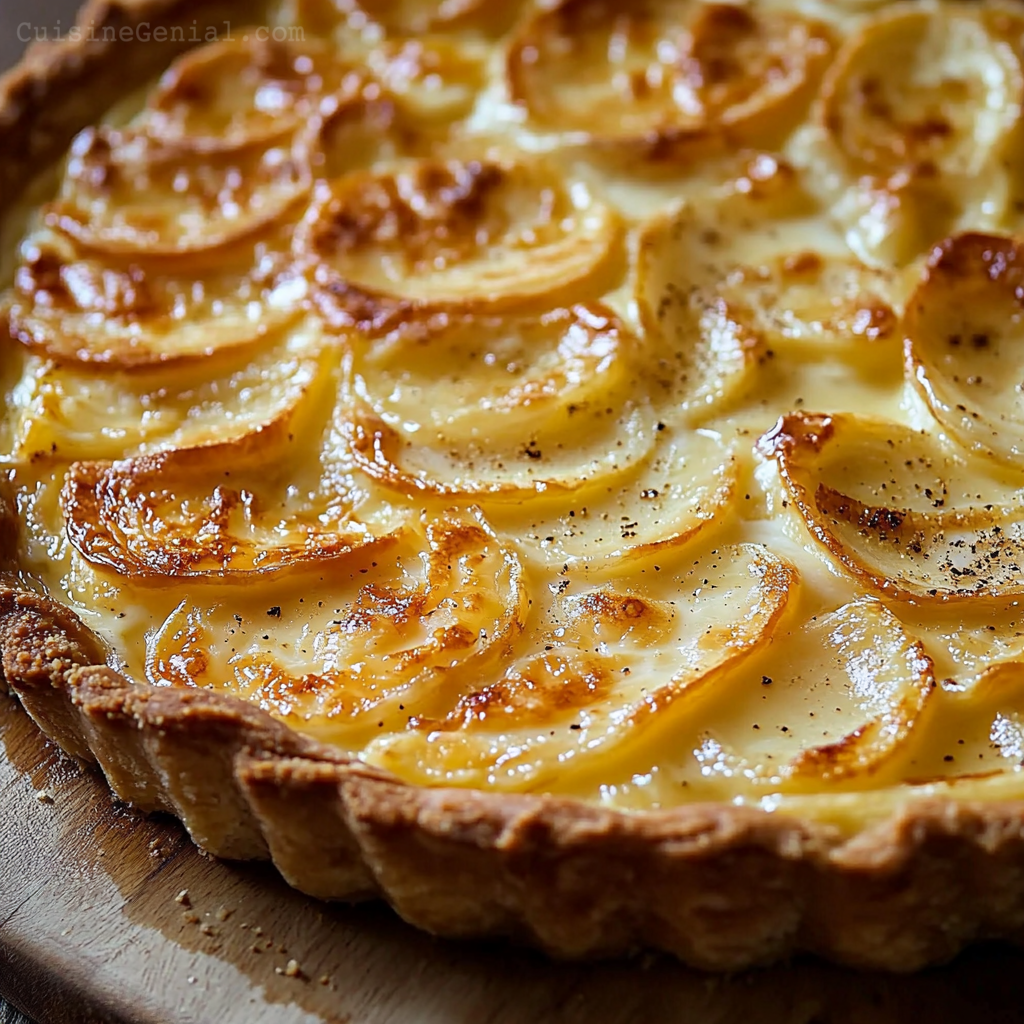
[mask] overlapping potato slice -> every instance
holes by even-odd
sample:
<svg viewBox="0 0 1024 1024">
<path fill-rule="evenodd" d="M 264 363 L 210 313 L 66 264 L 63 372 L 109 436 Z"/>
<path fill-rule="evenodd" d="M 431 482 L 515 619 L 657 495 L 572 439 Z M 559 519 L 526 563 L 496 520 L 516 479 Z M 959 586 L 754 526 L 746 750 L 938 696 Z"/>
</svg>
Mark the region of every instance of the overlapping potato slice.
<svg viewBox="0 0 1024 1024">
<path fill-rule="evenodd" d="M 730 377 L 738 384 L 767 346 L 780 355 L 789 352 L 807 358 L 863 357 L 867 346 L 896 342 L 899 324 L 895 309 L 893 275 L 864 265 L 851 256 L 843 238 L 821 227 L 814 217 L 818 212 L 794 185 L 791 208 L 779 210 L 765 208 L 775 200 L 728 193 L 720 201 L 686 205 L 650 224 L 641 241 L 637 298 L 645 327 L 653 334 L 692 342 L 691 365 L 685 368 L 687 392 L 700 380 L 694 400 L 706 402 L 728 394 Z"/>
<path fill-rule="evenodd" d="M 709 782 L 729 790 L 752 783 L 778 791 L 813 789 L 838 784 L 860 787 L 880 784 L 877 777 L 894 760 L 908 753 L 912 734 L 937 688 L 933 668 L 921 642 L 909 636 L 898 619 L 875 598 L 860 598 L 827 615 L 817 616 L 786 636 L 779 636 L 766 652 L 741 666 L 715 704 L 703 713 L 699 746 L 694 751 L 698 769 Z"/>
<path fill-rule="evenodd" d="M 375 339 L 354 336 L 350 344 L 345 431 L 357 462 L 368 474 L 407 494 L 425 492 L 513 499 L 528 493 L 571 490 L 593 480 L 622 473 L 643 458 L 653 445 L 657 427 L 649 410 L 630 401 L 636 340 L 620 320 L 604 307 L 578 305 L 541 314 L 494 317 L 439 314 L 423 315 Z"/>
<path fill-rule="evenodd" d="M 552 306 L 568 293 L 578 302 L 608 285 L 602 274 L 621 256 L 621 225 L 611 208 L 593 198 L 583 184 L 570 188 L 549 165 L 533 160 L 486 160 L 422 160 L 390 173 L 353 173 L 317 187 L 315 200 L 298 241 L 298 251 L 312 262 L 311 274 L 319 291 L 321 308 L 332 326 L 375 328 L 389 319 L 402 320 L 408 307 L 505 308 L 542 298 Z"/>
<path fill-rule="evenodd" d="M 1022 19 L 1004 10 L 982 9 L 980 5 L 950 3 L 941 5 L 898 5 L 871 18 L 842 46 L 822 85 L 821 119 L 835 148 L 853 174 L 887 178 L 900 171 L 959 179 L 963 183 L 989 169 L 998 160 L 1018 124 L 1024 93 L 1024 79 L 1018 53 L 1009 40 L 1016 22 L 1018 36 Z"/>
<path fill-rule="evenodd" d="M 906 323 L 907 373 L 939 422 L 966 448 L 988 453 L 1017 466 L 1024 464 L 1024 411 L 1021 407 L 1024 377 L 1024 252 L 1014 238 L 970 233 L 950 238 L 934 249 L 921 281 L 908 304 Z"/>
<path fill-rule="evenodd" d="M 329 385 L 337 359 L 314 330 L 302 328 L 271 339 L 255 349 L 228 350 L 203 359 L 97 374 L 88 370 L 31 356 L 15 392 L 16 407 L 13 456 L 20 461 L 69 461 L 77 459 L 119 459 L 135 453 L 226 442 L 259 431 L 263 425 L 294 414 Z"/>
<path fill-rule="evenodd" d="M 886 596 L 900 600 L 943 602 L 961 600 L 1001 602 L 1024 591 L 1024 512 L 1017 481 L 999 479 L 926 432 L 891 422 L 842 413 L 833 415 L 788 414 L 758 443 L 763 454 L 777 461 L 784 487 L 814 537 L 859 581 Z"/>
<path fill-rule="evenodd" d="M 403 729 L 413 711 L 449 701 L 503 656 L 522 628 L 528 610 L 528 597 L 517 555 L 501 545 L 478 510 L 452 510 L 426 522 L 423 530 L 403 530 L 395 546 L 349 569 L 332 570 L 326 589 L 315 581 L 276 590 L 274 616 L 238 617 L 228 596 L 208 606 L 185 599 L 152 640 L 147 651 L 147 672 L 151 682 L 226 689 L 355 751 L 382 730 Z"/>
<path fill-rule="evenodd" d="M 59 197 L 43 212 L 46 226 L 60 229 L 88 248 L 107 254 L 163 256 L 192 254 L 237 241 L 275 222 L 310 190 L 311 180 L 308 154 L 301 143 L 261 144 L 219 152 L 195 152 L 186 146 L 165 144 L 138 130 L 96 127 L 83 130 L 74 141 Z"/>
<path fill-rule="evenodd" d="M 11 336 L 27 346 L 60 361 L 100 364 L 128 369 L 208 356 L 216 352 L 248 345 L 279 331 L 298 315 L 303 288 L 287 271 L 290 261 L 286 225 L 249 241 L 211 253 L 158 260 L 142 260 L 88 252 L 61 234 L 43 229 L 24 243 L 13 294 L 3 309 Z"/>
<path fill-rule="evenodd" d="M 789 12 L 731 3 L 704 3 L 693 0 L 566 0 L 542 9 L 523 27 L 509 54 L 508 73 L 513 98 L 525 107 L 532 122 L 546 129 L 580 134 L 593 142 L 646 146 L 661 154 L 674 144 L 721 134 L 744 143 L 782 137 L 806 102 L 830 49 L 826 27 Z"/>
<path fill-rule="evenodd" d="M 916 737 L 914 756 L 906 767 L 906 774 L 916 785 L 949 778 L 988 776 L 1024 765 L 1024 663 L 1016 660 L 990 666 L 975 680 L 961 684 L 949 678 L 934 695 L 927 730 L 919 730 Z"/>
<path fill-rule="evenodd" d="M 353 94 L 363 87 L 366 71 L 340 58 L 333 48 L 319 42 L 292 42 L 263 39 L 257 30 L 240 30 L 236 36 L 187 52 L 167 70 L 149 99 L 139 126 L 162 142 L 203 151 L 225 151 L 251 145 L 285 141 L 317 113 L 325 96 Z"/>
<path fill-rule="evenodd" d="M 395 542 L 403 518 L 390 506 L 369 503 L 367 493 L 351 477 L 333 481 L 328 489 L 318 480 L 312 490 L 300 491 L 293 473 L 282 479 L 281 466 L 291 468 L 302 461 L 308 434 L 291 421 L 274 423 L 237 442 L 166 452 L 113 462 L 78 462 L 71 465 L 62 493 L 62 507 L 71 544 L 94 566 L 109 569 L 134 581 L 165 584 L 172 579 L 225 581 L 271 575 L 298 567 L 334 563 L 372 546 L 376 552 Z"/>
<path fill-rule="evenodd" d="M 758 378 L 758 367 L 774 356 L 819 360 L 842 358 L 865 365 L 873 352 L 895 354 L 899 323 L 892 274 L 865 266 L 851 256 L 841 236 L 823 229 L 815 219 L 816 209 L 795 183 L 779 187 L 790 196 L 728 193 L 719 200 L 688 204 L 651 222 L 641 236 L 636 296 L 655 362 L 653 377 L 671 401 L 692 418 L 727 405 L 751 390 Z"/>
<path fill-rule="evenodd" d="M 640 741 L 651 724 L 698 690 L 715 685 L 724 672 L 767 643 L 797 581 L 795 569 L 758 545 L 734 545 L 713 552 L 664 576 L 659 597 L 611 587 L 574 593 L 570 579 L 557 598 L 536 652 L 522 656 L 496 682 L 464 689 L 458 699 L 436 716 L 418 710 L 405 732 L 380 737 L 365 750 L 364 758 L 413 782 L 518 789 L 546 786 L 554 779 L 592 767 L 613 750 Z"/>
<path fill-rule="evenodd" d="M 447 38 L 428 37 L 388 40 L 369 50 L 365 56 L 366 66 L 385 90 L 395 97 L 411 118 L 433 122 L 452 122 L 469 114 L 486 82 L 487 48 L 464 43 L 460 45 Z"/>
<path fill-rule="evenodd" d="M 693 540 L 714 523 L 719 526 L 728 520 L 741 469 L 735 451 L 713 432 L 673 429 L 662 423 L 658 430 L 656 448 L 634 471 L 571 495 L 547 499 L 540 495 L 532 499 L 528 517 L 518 508 L 496 508 L 491 514 L 496 526 L 520 537 L 530 552 L 549 565 L 568 571 L 619 573 L 627 564 L 650 556 L 667 557 L 677 548 Z"/>
<path fill-rule="evenodd" d="M 435 32 L 464 33 L 494 37 L 505 31 L 515 19 L 521 6 L 521 0 L 501 0 L 497 3 L 480 0 L 284 0 L 285 20 L 308 28 L 315 33 L 326 35 L 339 30 L 350 36 L 353 32 L 384 33 L 388 35 L 416 37 Z"/>
</svg>

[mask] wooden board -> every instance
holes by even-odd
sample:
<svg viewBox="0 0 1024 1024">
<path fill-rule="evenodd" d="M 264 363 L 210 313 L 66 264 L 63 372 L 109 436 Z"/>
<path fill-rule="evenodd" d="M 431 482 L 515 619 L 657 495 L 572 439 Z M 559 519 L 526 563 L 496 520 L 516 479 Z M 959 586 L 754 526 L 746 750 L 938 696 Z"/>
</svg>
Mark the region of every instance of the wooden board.
<svg viewBox="0 0 1024 1024">
<path fill-rule="evenodd" d="M 42 1024 L 97 1022 L 229 1024 L 452 1024 L 732 1024 L 904 1024 L 914 1018 L 940 1024 L 1020 1022 L 1024 1017 L 1024 974 L 1021 955 L 999 948 L 981 949 L 946 969 L 907 978 L 865 976 L 810 962 L 725 979 L 703 976 L 662 959 L 591 965 L 549 963 L 537 954 L 497 944 L 438 941 L 411 929 L 381 905 L 328 906 L 293 892 L 267 867 L 221 863 L 201 857 L 175 822 L 147 819 L 114 804 L 101 780 L 75 768 L 41 737 L 13 699 L 0 699 L 0 991 Z M 293 959 L 302 971 L 294 977 L 285 972 Z M 188 907 L 175 901 L 187 889 Z"/>
</svg>

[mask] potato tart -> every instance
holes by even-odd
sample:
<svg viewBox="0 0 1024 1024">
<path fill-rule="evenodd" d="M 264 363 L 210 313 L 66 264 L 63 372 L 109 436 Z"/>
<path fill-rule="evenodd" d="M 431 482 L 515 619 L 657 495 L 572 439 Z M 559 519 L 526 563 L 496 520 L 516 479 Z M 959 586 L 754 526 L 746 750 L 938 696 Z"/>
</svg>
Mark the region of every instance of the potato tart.
<svg viewBox="0 0 1024 1024">
<path fill-rule="evenodd" d="M 0 85 L 0 317 L 3 323 L 0 638 L 3 680 L 43 731 L 75 759 L 97 765 L 121 800 L 178 816 L 201 848 L 226 859 L 270 859 L 297 889 L 327 899 L 385 898 L 408 921 L 443 936 L 505 934 L 571 958 L 659 948 L 702 968 L 732 970 L 806 950 L 850 965 L 907 970 L 944 960 L 975 939 L 1024 935 L 1024 346 L 1024 120 L 1024 7 L 1012 2 L 821 0 L 272 0 L 96 0 L 66 41 L 38 45 Z"/>
</svg>

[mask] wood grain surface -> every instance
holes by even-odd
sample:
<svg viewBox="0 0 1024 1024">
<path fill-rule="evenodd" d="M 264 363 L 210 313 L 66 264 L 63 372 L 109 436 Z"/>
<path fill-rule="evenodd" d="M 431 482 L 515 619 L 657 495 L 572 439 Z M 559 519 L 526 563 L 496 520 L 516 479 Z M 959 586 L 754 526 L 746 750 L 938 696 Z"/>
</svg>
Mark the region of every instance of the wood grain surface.
<svg viewBox="0 0 1024 1024">
<path fill-rule="evenodd" d="M 661 958 L 588 965 L 549 963 L 537 954 L 499 944 L 443 942 L 416 932 L 380 905 L 327 906 L 290 891 L 267 867 L 223 864 L 200 856 L 174 821 L 146 819 L 114 804 L 101 781 L 71 764 L 45 742 L 12 698 L 0 697 L 0 988 L 0 992 L 42 1024 L 137 1022 L 141 1024 L 301 1024 L 521 1024 L 903 1024 L 917 1018 L 930 1024 L 1009 1023 L 1024 1020 L 1024 974 L 1019 954 L 997 947 L 979 949 L 946 969 L 903 978 L 860 975 L 809 961 L 726 979 L 699 975 Z"/>
</svg>

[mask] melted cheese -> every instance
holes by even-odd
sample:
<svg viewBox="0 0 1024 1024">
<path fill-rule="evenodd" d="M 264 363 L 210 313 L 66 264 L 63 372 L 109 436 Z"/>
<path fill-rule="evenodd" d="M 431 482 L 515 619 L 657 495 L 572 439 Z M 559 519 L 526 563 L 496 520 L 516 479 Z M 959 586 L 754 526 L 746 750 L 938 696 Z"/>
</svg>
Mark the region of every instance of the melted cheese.
<svg viewBox="0 0 1024 1024">
<path fill-rule="evenodd" d="M 216 43 L 182 57 L 131 110 L 79 135 L 66 161 L 3 222 L 3 316 L 9 325 L 0 446 L 20 516 L 23 575 L 74 608 L 110 643 L 112 663 L 152 685 L 213 688 L 253 702 L 288 723 L 417 783 L 558 792 L 635 810 L 709 799 L 786 809 L 854 828 L 918 794 L 1001 799 L 1024 794 L 1024 439 L 1019 400 L 1021 137 L 1023 21 L 1000 3 L 735 2 L 483 4 L 470 0 L 282 0 L 275 20 L 304 27 L 305 43 Z"/>
</svg>

